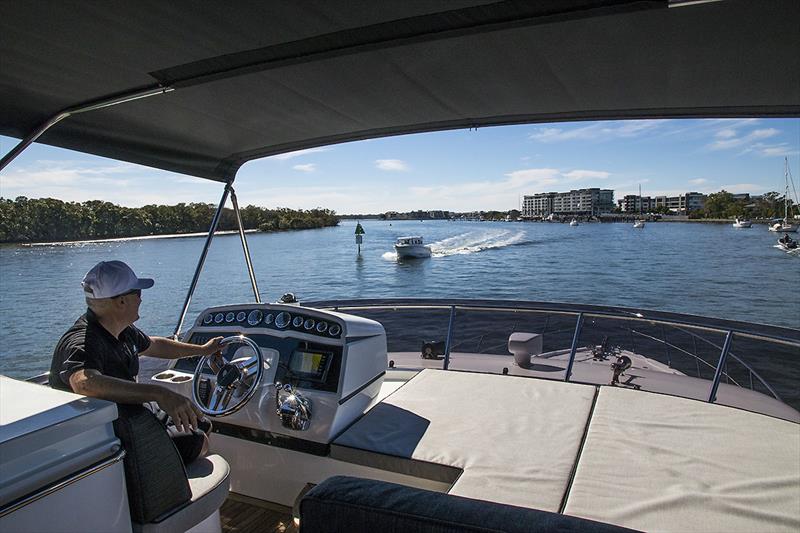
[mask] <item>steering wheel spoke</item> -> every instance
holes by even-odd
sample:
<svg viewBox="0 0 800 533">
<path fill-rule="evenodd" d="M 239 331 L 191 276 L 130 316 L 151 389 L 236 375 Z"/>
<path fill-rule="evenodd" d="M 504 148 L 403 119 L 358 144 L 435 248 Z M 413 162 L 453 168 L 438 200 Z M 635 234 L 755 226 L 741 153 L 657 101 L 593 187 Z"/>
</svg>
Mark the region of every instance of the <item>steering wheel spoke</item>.
<svg viewBox="0 0 800 533">
<path fill-rule="evenodd" d="M 225 363 L 224 359 L 217 354 L 205 356 L 199 361 L 195 371 L 192 393 L 194 402 L 203 413 L 210 416 L 219 417 L 225 416 L 236 412 L 250 400 L 260 383 L 263 374 L 264 362 L 263 354 L 259 346 L 252 340 L 242 335 L 224 338 L 219 344 L 221 348 L 230 345 L 243 344 L 249 347 L 254 353 L 253 357 L 239 359 Z M 210 368 L 216 376 L 214 388 L 208 400 L 208 406 L 200 398 L 200 383 L 203 371 L 206 367 Z"/>
</svg>

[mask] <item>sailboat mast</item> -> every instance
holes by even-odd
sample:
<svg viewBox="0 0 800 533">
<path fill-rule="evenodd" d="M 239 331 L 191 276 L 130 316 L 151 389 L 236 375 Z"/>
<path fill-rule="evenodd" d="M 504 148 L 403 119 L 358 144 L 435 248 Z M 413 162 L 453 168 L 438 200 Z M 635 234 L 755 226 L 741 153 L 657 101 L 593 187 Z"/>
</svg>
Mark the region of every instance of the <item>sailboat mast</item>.
<svg viewBox="0 0 800 533">
<path fill-rule="evenodd" d="M 785 189 L 784 202 L 785 210 L 784 221 L 787 225 L 789 223 L 788 210 L 789 182 L 788 173 L 788 157 L 785 157 Z"/>
</svg>

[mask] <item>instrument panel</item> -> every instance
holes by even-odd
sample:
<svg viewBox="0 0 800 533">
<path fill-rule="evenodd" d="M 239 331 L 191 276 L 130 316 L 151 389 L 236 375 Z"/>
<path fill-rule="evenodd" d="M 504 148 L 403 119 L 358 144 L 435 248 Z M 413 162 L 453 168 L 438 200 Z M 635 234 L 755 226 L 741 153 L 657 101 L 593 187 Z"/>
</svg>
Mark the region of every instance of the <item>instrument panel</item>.
<svg viewBox="0 0 800 533">
<path fill-rule="evenodd" d="M 221 326 L 236 326 L 246 328 L 262 328 L 303 332 L 323 337 L 339 339 L 343 335 L 342 327 L 337 323 L 304 313 L 300 307 L 296 311 L 282 310 L 284 311 L 255 309 L 232 311 L 210 311 L 205 313 L 197 325 L 206 327 Z"/>
</svg>

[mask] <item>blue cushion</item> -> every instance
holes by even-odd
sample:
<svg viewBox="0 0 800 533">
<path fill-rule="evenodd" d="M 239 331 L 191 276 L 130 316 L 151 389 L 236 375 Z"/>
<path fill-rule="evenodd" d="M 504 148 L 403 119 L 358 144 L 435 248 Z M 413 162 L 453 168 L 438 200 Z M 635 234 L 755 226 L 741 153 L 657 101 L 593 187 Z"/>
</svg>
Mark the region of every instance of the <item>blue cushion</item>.
<svg viewBox="0 0 800 533">
<path fill-rule="evenodd" d="M 631 530 L 612 525 L 549 512 L 472 499 L 385 482 L 344 476 L 335 476 L 316 486 L 305 495 L 300 504 L 300 533 L 335 532 L 362 533 L 386 532 L 407 533 L 448 533 L 502 531 L 510 533 L 553 532 L 622 533 Z"/>
</svg>

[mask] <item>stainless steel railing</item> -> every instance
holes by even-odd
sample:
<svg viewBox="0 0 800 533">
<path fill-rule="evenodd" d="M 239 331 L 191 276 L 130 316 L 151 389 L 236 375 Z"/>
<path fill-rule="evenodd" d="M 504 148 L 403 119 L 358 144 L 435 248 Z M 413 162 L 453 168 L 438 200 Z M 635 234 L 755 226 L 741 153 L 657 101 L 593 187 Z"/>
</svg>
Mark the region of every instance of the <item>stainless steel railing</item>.
<svg viewBox="0 0 800 533">
<path fill-rule="evenodd" d="M 552 316 L 575 317 L 569 358 L 564 380 L 569 381 L 573 364 L 587 320 L 608 320 L 627 325 L 623 329 L 629 333 L 632 347 L 636 347 L 636 338 L 644 339 L 664 346 L 664 356 L 669 367 L 675 369 L 673 356 L 685 357 L 695 365 L 698 377 L 702 378 L 701 367 L 714 372 L 709 384 L 708 401 L 715 402 L 719 384 L 723 379 L 728 383 L 753 390 L 759 385 L 778 401 L 784 401 L 774 387 L 742 357 L 733 352 L 734 339 L 740 339 L 788 348 L 800 357 L 800 330 L 713 318 L 654 311 L 563 303 L 529 302 L 482 300 L 402 299 L 361 300 L 308 302 L 307 305 L 357 314 L 365 312 L 388 311 L 407 313 L 448 313 L 443 369 L 448 370 L 450 363 L 450 354 L 454 348 L 466 341 L 454 342 L 454 330 L 459 324 L 459 312 L 537 313 L 545 315 L 543 332 L 548 331 Z M 691 340 L 691 350 L 666 338 L 668 331 L 688 335 Z M 718 355 L 715 365 L 700 354 L 701 347 L 712 348 Z M 660 336 L 648 333 L 636 325 L 660 326 Z M 745 378 L 734 376 L 727 366 L 732 362 L 741 367 L 738 371 Z M 715 342 L 714 336 L 724 336 L 724 343 Z M 485 334 L 477 334 L 481 348 Z M 567 328 L 558 328 L 559 332 L 566 333 Z"/>
</svg>

